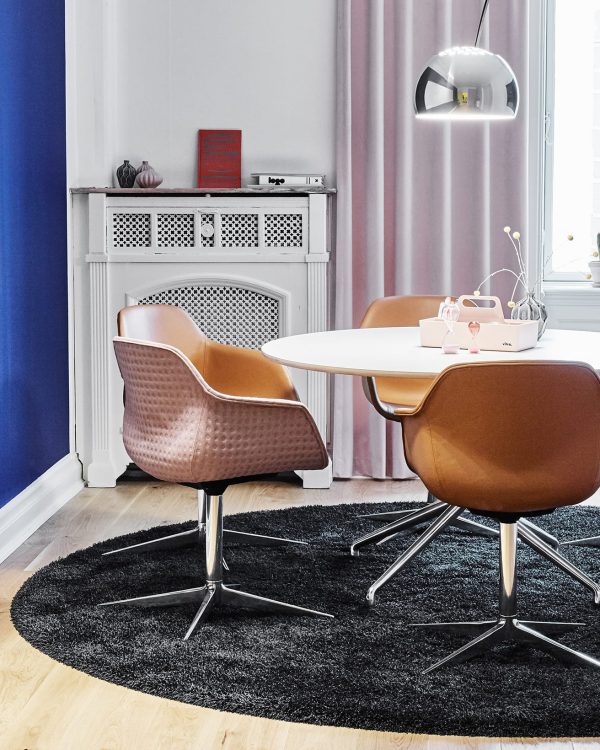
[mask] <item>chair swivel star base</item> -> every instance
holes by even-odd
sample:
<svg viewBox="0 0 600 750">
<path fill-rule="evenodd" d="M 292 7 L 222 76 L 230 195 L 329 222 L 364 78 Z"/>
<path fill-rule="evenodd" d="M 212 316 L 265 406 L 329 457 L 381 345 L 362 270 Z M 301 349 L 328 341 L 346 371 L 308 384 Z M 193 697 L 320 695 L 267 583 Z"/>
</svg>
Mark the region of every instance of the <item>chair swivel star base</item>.
<svg viewBox="0 0 600 750">
<path fill-rule="evenodd" d="M 423 520 L 413 519 L 414 509 L 405 509 L 404 510 L 365 514 L 359 517 L 364 518 L 392 522 L 396 520 L 400 521 L 407 519 L 413 521 L 405 526 L 402 532 L 393 532 L 393 527 L 390 527 L 388 536 L 375 542 L 379 545 L 391 540 L 398 534 L 422 524 Z M 579 544 L 588 543 L 592 546 L 600 546 L 600 537 L 561 543 L 556 537 L 527 519 L 519 519 L 519 527 L 525 526 L 556 550 L 563 544 Z M 451 525 L 472 533 L 477 536 L 498 537 L 498 531 L 468 518 L 460 517 L 454 519 Z M 417 510 L 430 508 L 433 503 L 437 503 L 441 513 L 440 503 L 431 492 L 428 492 L 426 505 Z M 465 515 L 471 516 L 469 511 L 465 509 Z M 448 504 L 442 503 L 445 508 Z M 363 543 L 368 543 L 368 539 Z"/>
<path fill-rule="evenodd" d="M 448 623 L 416 623 L 411 627 L 425 627 L 432 630 L 476 634 L 475 638 L 463 646 L 424 670 L 423 675 L 443 666 L 466 661 L 483 653 L 500 643 L 508 641 L 528 644 L 535 648 L 548 652 L 562 661 L 569 663 L 600 668 L 600 661 L 584 653 L 575 650 L 551 638 L 550 634 L 566 632 L 585 623 L 526 621 L 517 619 L 516 568 L 517 528 L 516 523 L 504 523 L 500 522 L 500 591 L 499 614 L 497 620 Z"/>
<path fill-rule="evenodd" d="M 414 518 L 413 515 L 416 511 L 412 509 L 364 514 L 358 517 L 376 520 L 382 520 L 390 522 L 388 529 L 389 533 L 386 537 L 379 539 L 376 543 L 380 545 L 423 524 L 428 519 Z M 468 518 L 458 517 L 453 519 L 450 525 L 469 532 L 477 536 L 490 537 L 498 537 L 498 532 L 494 529 L 472 520 Z M 439 501 L 428 491 L 426 504 L 416 510 L 425 510 L 434 507 L 441 513 L 446 504 Z M 353 544 L 351 550 L 352 556 L 357 556 L 359 547 L 369 542 L 368 535 L 362 544 Z M 392 522 L 407 520 L 407 524 L 402 526 L 401 531 L 395 531 Z M 467 516 L 469 511 L 464 511 Z"/>
<path fill-rule="evenodd" d="M 200 625 L 205 622 L 213 609 L 223 604 L 242 608 L 247 608 L 265 613 L 333 617 L 329 614 L 248 593 L 223 583 L 223 494 L 225 487 L 222 483 L 213 483 L 216 487 L 206 484 L 203 488 L 207 494 L 206 511 L 206 581 L 203 586 L 175 591 L 103 603 L 99 606 L 125 605 L 142 607 L 167 606 L 188 603 L 198 604 L 199 608 L 183 639 L 188 640 Z"/>
<path fill-rule="evenodd" d="M 432 522 L 430 526 L 420 535 L 370 587 L 367 594 L 368 604 L 374 604 L 377 591 L 422 551 L 449 526 L 455 524 L 466 509 L 437 501 L 428 503 L 422 508 L 399 520 L 387 525 L 356 540 L 350 547 L 351 554 L 357 557 L 360 548 L 368 544 L 385 542 L 393 535 L 425 522 Z M 553 537 L 525 518 L 520 518 L 517 523 L 518 537 L 535 551 L 569 575 L 593 593 L 595 605 L 600 605 L 600 584 L 564 557 L 550 544 L 546 540 L 547 536 Z M 477 525 L 498 535 L 495 530 L 477 523 Z"/>
<path fill-rule="evenodd" d="M 198 525 L 192 529 L 140 543 L 105 552 L 103 555 L 107 556 L 127 552 L 148 552 L 166 549 L 172 549 L 197 544 L 204 544 L 206 537 L 206 496 L 204 490 L 198 490 Z M 223 528 L 224 541 L 236 544 L 259 546 L 282 546 L 290 544 L 299 545 L 306 545 L 307 543 L 303 541 L 267 536 L 227 529 Z M 225 569 L 229 570 L 227 564 L 223 561 Z"/>
</svg>

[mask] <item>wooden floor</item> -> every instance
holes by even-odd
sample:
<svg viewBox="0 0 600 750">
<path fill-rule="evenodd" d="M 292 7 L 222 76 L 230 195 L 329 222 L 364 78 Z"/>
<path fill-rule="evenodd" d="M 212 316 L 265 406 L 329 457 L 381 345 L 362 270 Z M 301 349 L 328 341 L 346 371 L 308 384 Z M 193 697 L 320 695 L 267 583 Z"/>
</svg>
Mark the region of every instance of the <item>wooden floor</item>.
<svg viewBox="0 0 600 750">
<path fill-rule="evenodd" d="M 194 518 L 195 491 L 175 486 L 146 483 L 126 483 L 114 489 L 84 489 L 0 566 L 0 750 L 276 750 L 441 750 L 461 747 L 494 750 L 516 745 L 555 750 L 569 748 L 600 750 L 600 743 L 593 741 L 555 741 L 466 739 L 374 732 L 294 724 L 213 711 L 142 694 L 95 679 L 65 666 L 34 650 L 14 629 L 9 617 L 10 602 L 17 589 L 32 572 L 57 558 L 103 539 L 148 527 Z M 330 491 L 307 491 L 285 484 L 256 484 L 231 487 L 226 502 L 228 513 L 260 509 L 273 509 L 298 504 L 327 504 L 425 497 L 418 481 L 403 482 L 355 480 L 335 482 Z"/>
</svg>

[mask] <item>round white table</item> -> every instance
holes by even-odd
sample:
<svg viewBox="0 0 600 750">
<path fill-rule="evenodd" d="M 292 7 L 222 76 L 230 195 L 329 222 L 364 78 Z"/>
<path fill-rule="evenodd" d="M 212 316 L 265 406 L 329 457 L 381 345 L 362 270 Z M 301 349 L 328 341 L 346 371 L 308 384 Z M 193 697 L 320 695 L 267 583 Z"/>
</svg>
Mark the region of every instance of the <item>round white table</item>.
<svg viewBox="0 0 600 750">
<path fill-rule="evenodd" d="M 454 364 L 499 361 L 511 361 L 536 360 L 585 362 L 600 372 L 600 332 L 547 330 L 535 348 L 517 352 L 482 351 L 478 354 L 470 354 L 465 349 L 454 355 L 443 354 L 440 348 L 421 347 L 419 329 L 415 327 L 341 330 L 306 334 L 277 339 L 263 345 L 262 350 L 267 357 L 282 364 L 295 368 L 366 377 L 381 376 L 413 377 L 418 376 L 435 376 Z M 447 510 L 438 508 L 446 504 L 434 502 L 422 509 L 403 516 L 403 512 L 382 514 L 392 521 L 381 529 L 363 536 L 352 544 L 351 550 L 354 554 L 360 546 L 381 541 L 417 523 L 437 517 L 430 527 L 401 555 L 369 589 L 367 599 L 372 605 L 377 590 L 426 546 L 451 522 L 452 507 Z M 593 592 L 595 604 L 600 604 L 600 585 L 557 552 L 558 541 L 523 518 L 518 524 L 519 536 L 531 547 Z"/>
<path fill-rule="evenodd" d="M 453 364 L 490 361 L 545 360 L 586 362 L 600 372 L 600 332 L 553 330 L 547 330 L 535 348 L 517 352 L 505 352 L 483 351 L 476 355 L 470 354 L 464 349 L 455 355 L 443 354 L 439 348 L 420 347 L 419 328 L 407 327 L 403 328 L 380 328 L 341 330 L 306 334 L 277 339 L 263 345 L 262 350 L 267 357 L 283 364 L 296 368 L 342 374 L 365 376 L 389 375 L 410 377 L 419 376 L 435 376 Z"/>
</svg>

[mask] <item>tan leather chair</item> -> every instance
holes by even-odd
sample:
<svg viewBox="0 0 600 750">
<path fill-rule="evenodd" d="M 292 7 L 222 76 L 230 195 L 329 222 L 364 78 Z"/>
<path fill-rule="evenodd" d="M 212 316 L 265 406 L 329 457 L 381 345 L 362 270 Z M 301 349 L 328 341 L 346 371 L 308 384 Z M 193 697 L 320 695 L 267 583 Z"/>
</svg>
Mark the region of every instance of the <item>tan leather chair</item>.
<svg viewBox="0 0 600 750">
<path fill-rule="evenodd" d="M 452 366 L 439 376 L 419 406 L 405 410 L 401 417 L 407 461 L 432 493 L 450 506 L 433 525 L 443 525 L 446 519 L 466 508 L 498 520 L 500 527 L 500 604 L 497 618 L 486 622 L 430 624 L 431 628 L 478 634 L 472 641 L 427 669 L 431 671 L 443 665 L 472 658 L 503 640 L 525 642 L 567 661 L 600 667 L 600 661 L 560 644 L 547 635 L 574 627 L 573 623 L 534 622 L 518 620 L 516 602 L 516 561 L 517 521 L 523 516 L 550 512 L 556 508 L 581 503 L 600 488 L 600 378 L 592 368 L 583 363 L 523 362 L 489 363 Z"/>
<path fill-rule="evenodd" d="M 193 351 L 195 365 L 180 349 L 166 344 L 118 337 L 114 341 L 115 352 L 125 386 L 125 408 L 123 426 L 123 440 L 128 453 L 140 468 L 159 479 L 191 486 L 206 493 L 206 583 L 201 587 L 106 603 L 142 606 L 164 606 L 188 602 L 199 603 L 199 608 L 185 636 L 189 638 L 215 605 L 223 603 L 271 612 L 330 616 L 320 612 L 256 596 L 223 584 L 222 550 L 223 538 L 223 495 L 228 485 L 259 479 L 264 475 L 283 471 L 321 469 L 328 465 L 328 455 L 312 417 L 304 405 L 295 399 L 231 395 L 219 391 L 204 377 L 203 372 L 213 374 L 210 365 L 212 343 L 206 340 L 203 347 Z"/>
<path fill-rule="evenodd" d="M 356 557 L 362 547 L 372 544 L 381 544 L 406 531 L 418 528 L 443 516 L 444 523 L 431 525 L 416 542 L 403 552 L 381 577 L 368 589 L 367 602 L 374 604 L 376 591 L 429 544 L 448 526 L 457 527 L 479 536 L 497 536 L 499 532 L 464 515 L 469 513 L 465 508 L 459 514 L 443 515 L 449 507 L 428 491 L 427 505 L 414 511 L 397 511 L 368 514 L 367 518 L 388 521 L 386 525 L 353 541 L 349 551 Z M 363 387 L 368 400 L 383 417 L 395 421 L 401 421 L 403 413 L 416 408 L 434 382 L 433 378 L 377 378 L 363 378 Z M 417 326 L 420 319 L 437 315 L 439 304 L 446 298 L 438 296 L 413 296 L 379 298 L 369 306 L 360 327 Z M 555 537 L 525 517 L 518 521 L 518 532 L 521 539 L 536 551 L 592 592 L 595 604 L 600 604 L 600 585 L 558 552 L 559 542 Z"/>
<path fill-rule="evenodd" d="M 440 305 L 447 297 L 438 295 L 405 295 L 379 298 L 373 301 L 368 308 L 360 324 L 360 328 L 418 327 L 421 319 L 437 316 Z M 363 389 L 368 400 L 385 419 L 395 419 L 396 409 L 417 406 L 422 400 L 434 381 L 433 377 L 379 377 L 363 378 Z M 372 543 L 382 543 L 394 538 L 397 534 L 419 526 L 438 516 L 442 511 L 444 506 L 429 492 L 427 502 L 428 506 L 425 515 L 414 515 L 414 511 L 406 510 L 368 514 L 364 517 L 376 520 L 393 521 L 407 519 L 401 531 L 397 532 L 392 529 L 387 536 L 374 539 L 369 533 L 356 540 L 351 546 L 351 554 L 357 556 L 359 548 Z M 481 536 L 497 536 L 493 530 L 468 518 L 458 517 L 450 524 Z"/>
<path fill-rule="evenodd" d="M 373 301 L 367 310 L 360 324 L 360 328 L 418 327 L 420 319 L 437 316 L 440 304 L 445 300 L 445 296 L 427 295 L 406 295 L 380 298 Z M 431 385 L 433 378 L 425 377 L 406 378 L 378 377 L 372 379 L 377 405 L 385 412 L 389 410 L 393 411 L 398 405 L 415 406 L 420 402 Z M 371 400 L 371 390 L 366 395 Z"/>
<path fill-rule="evenodd" d="M 216 391 L 230 396 L 298 400 L 297 395 L 287 369 L 265 357 L 258 351 L 226 345 L 210 340 L 203 334 L 189 315 L 180 307 L 162 304 L 128 306 L 120 310 L 117 317 L 118 334 L 122 337 L 170 345 L 182 352 L 196 368 L 206 382 Z M 198 490 L 198 525 L 195 529 L 110 551 L 107 555 L 130 551 L 149 551 L 201 543 L 206 537 L 206 498 L 203 490 Z M 225 541 L 244 544 L 276 546 L 303 543 L 297 541 L 247 533 L 224 528 L 223 532 Z"/>
</svg>

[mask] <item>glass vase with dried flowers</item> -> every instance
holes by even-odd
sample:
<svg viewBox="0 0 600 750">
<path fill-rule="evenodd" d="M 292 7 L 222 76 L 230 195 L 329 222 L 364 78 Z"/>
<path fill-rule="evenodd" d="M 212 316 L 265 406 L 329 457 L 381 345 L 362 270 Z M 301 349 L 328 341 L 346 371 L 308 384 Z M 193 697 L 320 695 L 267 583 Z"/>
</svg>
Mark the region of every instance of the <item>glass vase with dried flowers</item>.
<svg viewBox="0 0 600 750">
<path fill-rule="evenodd" d="M 487 276 L 480 284 L 474 292 L 474 296 L 480 296 L 482 286 L 495 276 L 501 273 L 509 273 L 516 279 L 508 305 L 511 310 L 511 319 L 516 320 L 534 320 L 538 322 L 538 341 L 546 329 L 548 313 L 544 304 L 536 295 L 535 290 L 539 279 L 536 279 L 534 284 L 530 284 L 527 268 L 523 255 L 521 244 L 521 235 L 519 231 L 512 231 L 510 226 L 505 226 L 504 231 L 512 245 L 516 256 L 518 273 L 512 269 L 506 268 L 498 269 Z M 524 289 L 525 294 L 522 298 L 515 302 L 514 298 L 520 286 Z"/>
</svg>

